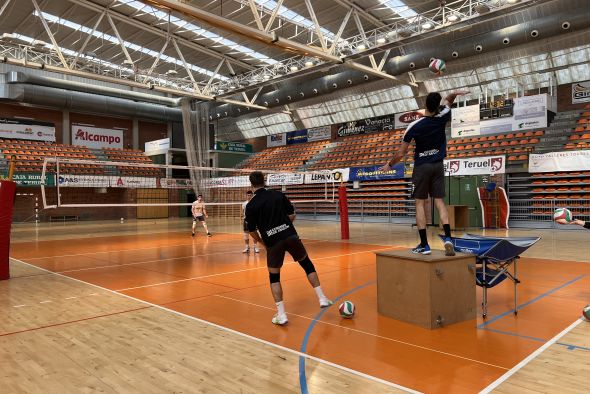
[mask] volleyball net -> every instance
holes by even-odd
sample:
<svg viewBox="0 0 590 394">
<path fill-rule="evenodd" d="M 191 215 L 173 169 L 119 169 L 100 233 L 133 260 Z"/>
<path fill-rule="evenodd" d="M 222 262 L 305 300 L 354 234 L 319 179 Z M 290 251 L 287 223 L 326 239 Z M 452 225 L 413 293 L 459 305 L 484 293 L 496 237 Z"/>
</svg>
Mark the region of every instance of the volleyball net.
<svg viewBox="0 0 590 394">
<path fill-rule="evenodd" d="M 170 216 L 175 216 L 174 212 L 190 206 L 199 194 L 203 196 L 208 212 L 221 216 L 235 216 L 239 214 L 248 190 L 252 190 L 248 176 L 254 169 L 216 168 L 153 164 L 142 161 L 126 162 L 56 158 L 46 158 L 43 164 L 41 192 L 44 209 L 58 208 L 81 209 L 88 208 L 101 208 L 143 207 L 147 217 L 164 208 L 169 210 Z M 301 206 L 317 203 L 333 203 L 338 199 L 337 189 L 341 181 L 330 171 L 295 172 L 283 172 L 263 170 L 267 187 L 285 191 L 292 202 Z M 157 216 L 163 216 L 161 211 Z"/>
</svg>

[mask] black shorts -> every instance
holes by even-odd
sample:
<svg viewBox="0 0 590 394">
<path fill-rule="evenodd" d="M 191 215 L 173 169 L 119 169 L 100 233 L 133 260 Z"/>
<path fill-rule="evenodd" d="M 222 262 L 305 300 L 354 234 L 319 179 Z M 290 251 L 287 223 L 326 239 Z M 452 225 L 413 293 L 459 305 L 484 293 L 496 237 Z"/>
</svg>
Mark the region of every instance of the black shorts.
<svg viewBox="0 0 590 394">
<path fill-rule="evenodd" d="M 430 196 L 432 198 L 444 198 L 445 196 L 444 164 L 441 160 L 440 162 L 430 163 L 424 163 L 414 167 L 412 177 L 413 191 L 412 195 L 414 199 L 426 199 Z"/>
<path fill-rule="evenodd" d="M 193 222 L 194 222 L 198 221 L 203 222 L 205 221 L 205 217 L 203 216 L 195 216 L 197 217 L 193 217 Z"/>
<path fill-rule="evenodd" d="M 307 256 L 307 252 L 303 244 L 298 235 L 294 235 L 279 241 L 271 247 L 267 248 L 267 266 L 270 268 L 278 268 L 282 267 L 285 255 L 285 251 L 289 253 L 295 261 L 301 261 Z"/>
</svg>

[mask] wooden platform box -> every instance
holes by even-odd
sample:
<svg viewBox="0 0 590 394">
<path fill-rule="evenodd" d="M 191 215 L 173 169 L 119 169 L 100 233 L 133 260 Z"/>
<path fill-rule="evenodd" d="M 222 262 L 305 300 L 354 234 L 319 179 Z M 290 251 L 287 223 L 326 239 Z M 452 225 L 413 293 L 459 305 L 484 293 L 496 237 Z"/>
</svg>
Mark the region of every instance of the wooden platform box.
<svg viewBox="0 0 590 394">
<path fill-rule="evenodd" d="M 466 254 L 458 254 L 453 257 L 444 256 L 444 251 L 433 250 L 432 255 L 426 256 L 412 253 L 408 249 L 376 252 L 377 273 L 378 311 L 382 315 L 430 329 L 476 318 L 475 261 L 475 256 Z"/>
</svg>

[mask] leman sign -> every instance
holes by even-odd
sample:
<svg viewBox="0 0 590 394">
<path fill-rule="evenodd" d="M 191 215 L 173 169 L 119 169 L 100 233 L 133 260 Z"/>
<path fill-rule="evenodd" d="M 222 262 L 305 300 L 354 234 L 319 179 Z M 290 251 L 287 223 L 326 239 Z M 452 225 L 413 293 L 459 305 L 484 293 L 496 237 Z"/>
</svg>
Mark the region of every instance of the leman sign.
<svg viewBox="0 0 590 394">
<path fill-rule="evenodd" d="M 481 157 L 462 159 L 452 159 L 444 161 L 445 173 L 448 176 L 480 175 L 492 175 L 505 173 L 505 167 L 506 161 L 505 156 L 491 156 L 489 157 Z"/>
<path fill-rule="evenodd" d="M 253 153 L 252 145 L 243 143 L 232 142 L 220 141 L 215 141 L 215 150 L 220 151 L 234 152 L 245 153 Z"/>
<path fill-rule="evenodd" d="M 380 117 L 371 118 L 338 124 L 337 135 L 339 137 L 343 137 L 380 131 L 391 130 L 395 130 L 395 115 L 388 115 Z"/>
<path fill-rule="evenodd" d="M 347 182 L 349 179 L 349 168 L 344 169 L 339 169 L 322 171 L 310 173 L 306 173 L 304 178 L 306 184 L 324 183 L 333 182 Z"/>
</svg>

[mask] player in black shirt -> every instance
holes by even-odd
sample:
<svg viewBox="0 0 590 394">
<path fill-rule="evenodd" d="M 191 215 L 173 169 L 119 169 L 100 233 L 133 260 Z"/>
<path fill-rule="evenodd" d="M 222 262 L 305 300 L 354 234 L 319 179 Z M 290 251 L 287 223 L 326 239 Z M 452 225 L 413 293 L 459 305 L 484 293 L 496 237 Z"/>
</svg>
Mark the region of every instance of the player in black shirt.
<svg viewBox="0 0 590 394">
<path fill-rule="evenodd" d="M 250 235 L 257 241 L 265 245 L 267 252 L 267 261 L 271 290 L 278 310 L 271 321 L 275 324 L 284 326 L 288 321 L 283 301 L 283 294 L 280 279 L 280 271 L 287 251 L 301 266 L 305 270 L 308 280 L 313 287 L 319 300 L 320 307 L 328 307 L 333 303 L 323 294 L 315 268 L 308 256 L 306 250 L 293 225 L 295 214 L 293 205 L 283 193 L 265 188 L 264 176 L 260 171 L 255 171 L 248 176 L 252 185 L 255 190 L 253 197 L 246 206 L 245 218 Z"/>
<path fill-rule="evenodd" d="M 455 254 L 452 242 L 447 209 L 443 199 L 445 195 L 444 178 L 444 166 L 443 161 L 446 156 L 446 136 L 445 132 L 446 124 L 451 118 L 451 106 L 457 96 L 466 94 L 469 92 L 458 91 L 448 95 L 445 99 L 443 107 L 440 106 L 442 96 L 438 93 L 429 93 L 426 99 L 426 105 L 425 116 L 411 123 L 406 129 L 401 146 L 397 151 L 392 159 L 380 169 L 386 172 L 403 159 L 411 142 L 415 141 L 414 168 L 412 176 L 413 190 L 413 195 L 416 205 L 416 220 L 421 242 L 411 252 L 426 255 L 432 254 L 427 238 L 426 229 L 426 217 L 425 208 L 428 197 L 433 198 L 445 233 L 444 246 L 446 256 L 454 256 Z"/>
</svg>

